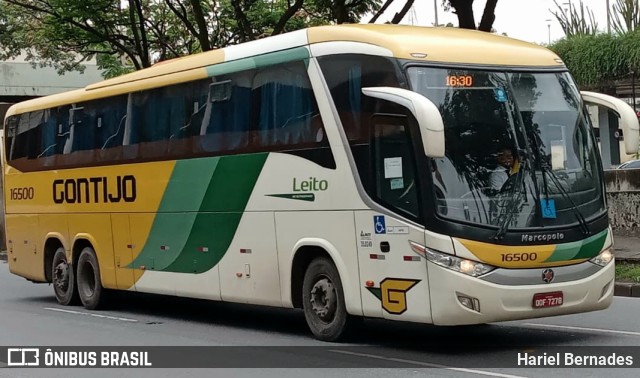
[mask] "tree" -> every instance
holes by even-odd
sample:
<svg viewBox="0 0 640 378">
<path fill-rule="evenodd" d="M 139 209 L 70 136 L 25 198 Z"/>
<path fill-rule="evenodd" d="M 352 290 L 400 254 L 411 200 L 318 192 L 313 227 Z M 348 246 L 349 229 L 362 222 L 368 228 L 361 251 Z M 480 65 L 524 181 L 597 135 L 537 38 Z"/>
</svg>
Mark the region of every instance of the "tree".
<svg viewBox="0 0 640 378">
<path fill-rule="evenodd" d="M 613 13 L 612 24 L 614 29 L 617 33 L 622 34 L 636 30 L 640 25 L 640 6 L 637 0 L 618 0 L 613 5 Z"/>
<path fill-rule="evenodd" d="M 457 15 L 460 28 L 470 29 L 491 32 L 493 31 L 492 27 L 495 20 L 495 11 L 498 0 L 487 0 L 479 25 L 477 27 L 473 10 L 473 4 L 474 0 L 442 0 L 446 10 L 454 9 L 453 13 Z"/>
<path fill-rule="evenodd" d="M 598 25 L 595 19 L 593 12 L 580 1 L 579 9 L 570 3 L 568 10 L 566 10 L 560 6 L 556 0 L 554 0 L 557 10 L 552 13 L 560 24 L 567 38 L 575 36 L 593 35 L 597 33 Z"/>
<path fill-rule="evenodd" d="M 6 15 L 11 34 L 12 44 L 3 46 L 2 53 L 4 58 L 14 56 L 22 51 L 26 51 L 28 60 L 54 66 L 61 71 L 82 69 L 82 62 L 95 56 L 99 64 L 121 66 L 125 71 L 127 67 L 138 69 L 148 67 L 157 60 L 195 52 L 198 47 L 192 36 L 181 27 L 176 27 L 176 17 L 170 12 L 165 4 L 158 1 L 138 0 L 131 0 L 124 2 L 117 0 L 95 0 L 88 2 L 80 2 L 73 0 L 3 0 L 0 4 L 0 11 Z"/>
<path fill-rule="evenodd" d="M 28 61 L 56 67 L 60 72 L 83 69 L 82 62 L 94 57 L 109 78 L 127 71 L 145 68 L 159 61 L 257 39 L 310 26 L 331 23 L 358 22 L 363 15 L 379 10 L 382 0 L 94 0 L 88 1 L 66 0 L 0 0 L 0 58 L 13 57 L 26 50 Z"/>
</svg>

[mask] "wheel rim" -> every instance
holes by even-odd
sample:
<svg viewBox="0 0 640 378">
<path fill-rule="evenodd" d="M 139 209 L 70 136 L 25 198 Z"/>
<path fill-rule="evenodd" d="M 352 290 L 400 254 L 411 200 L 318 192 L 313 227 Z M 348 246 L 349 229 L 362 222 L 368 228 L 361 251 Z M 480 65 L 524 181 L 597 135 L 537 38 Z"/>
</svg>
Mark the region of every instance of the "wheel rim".
<svg viewBox="0 0 640 378">
<path fill-rule="evenodd" d="M 86 261 L 83 265 L 82 273 L 82 291 L 85 298 L 88 298 L 94 295 L 95 289 L 95 273 L 92 266 L 90 262 Z"/>
<path fill-rule="evenodd" d="M 69 267 L 66 261 L 60 260 L 55 266 L 53 274 L 54 286 L 56 290 L 62 293 L 67 293 L 69 286 Z"/>
<path fill-rule="evenodd" d="M 327 323 L 333 320 L 337 307 L 337 297 L 335 287 L 329 278 L 325 276 L 318 279 L 313 286 L 310 293 L 310 299 L 312 311 L 318 318 Z"/>
</svg>

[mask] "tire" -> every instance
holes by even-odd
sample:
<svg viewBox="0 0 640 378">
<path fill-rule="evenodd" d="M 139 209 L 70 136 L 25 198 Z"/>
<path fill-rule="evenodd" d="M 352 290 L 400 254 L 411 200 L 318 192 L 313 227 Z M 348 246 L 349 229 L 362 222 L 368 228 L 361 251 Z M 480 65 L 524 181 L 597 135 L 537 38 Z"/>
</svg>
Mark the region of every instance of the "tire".
<svg viewBox="0 0 640 378">
<path fill-rule="evenodd" d="M 337 341 L 345 335 L 348 327 L 349 317 L 346 310 L 342 284 L 337 270 L 334 264 L 326 258 L 317 258 L 311 262 L 306 271 L 303 282 L 303 307 L 306 321 L 311 331 L 316 338 L 323 341 Z"/>
<path fill-rule="evenodd" d="M 51 272 L 52 282 L 54 289 L 55 296 L 59 304 L 67 306 L 68 305 L 73 305 L 78 303 L 78 294 L 73 266 L 68 264 L 64 248 L 61 247 L 56 250 L 52 261 Z"/>
<path fill-rule="evenodd" d="M 98 309 L 104 302 L 105 291 L 101 284 L 99 265 L 95 252 L 91 247 L 85 247 L 81 252 L 77 264 L 77 278 L 78 294 L 83 305 L 86 309 L 93 310 Z"/>
</svg>

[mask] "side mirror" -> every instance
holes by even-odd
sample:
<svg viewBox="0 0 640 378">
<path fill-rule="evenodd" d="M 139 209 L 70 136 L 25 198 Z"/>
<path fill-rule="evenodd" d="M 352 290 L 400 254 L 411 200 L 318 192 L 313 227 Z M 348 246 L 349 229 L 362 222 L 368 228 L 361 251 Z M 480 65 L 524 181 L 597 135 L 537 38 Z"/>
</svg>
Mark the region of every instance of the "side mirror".
<svg viewBox="0 0 640 378">
<path fill-rule="evenodd" d="M 582 91 L 581 94 L 585 102 L 591 104 L 607 108 L 615 112 L 620 118 L 620 122 L 624 137 L 625 152 L 629 155 L 637 153 L 639 148 L 640 128 L 637 115 L 631 107 L 623 101 L 617 98 L 611 96 L 593 92 Z"/>
<path fill-rule="evenodd" d="M 418 123 L 424 148 L 425 155 L 432 158 L 441 158 L 445 156 L 445 149 L 444 126 L 442 118 L 438 109 L 435 104 L 421 94 L 401 88 L 389 87 L 370 87 L 368 88 L 362 88 L 362 93 L 368 96 L 381 99 L 398 104 L 410 110 Z"/>
</svg>

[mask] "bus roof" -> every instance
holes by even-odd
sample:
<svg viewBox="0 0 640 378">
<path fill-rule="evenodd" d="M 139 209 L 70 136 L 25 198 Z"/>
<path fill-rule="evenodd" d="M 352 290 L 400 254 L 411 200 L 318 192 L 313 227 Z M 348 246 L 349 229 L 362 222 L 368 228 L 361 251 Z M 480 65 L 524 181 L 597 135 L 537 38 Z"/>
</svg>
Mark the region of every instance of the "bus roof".
<svg viewBox="0 0 640 378">
<path fill-rule="evenodd" d="M 376 47 L 375 52 L 385 51 L 385 55 L 425 62 L 488 66 L 537 67 L 565 67 L 558 56 L 546 48 L 522 41 L 484 32 L 448 27 L 424 27 L 382 24 L 355 24 L 314 27 L 176 59 L 142 70 L 99 82 L 81 89 L 31 100 L 14 105 L 7 111 L 7 116 L 35 110 L 69 104 L 182 82 L 207 78 L 211 74 L 205 69 L 217 64 L 244 60 L 271 52 L 280 51 L 335 42 L 349 42 Z M 330 45 L 323 51 L 331 51 Z"/>
</svg>

